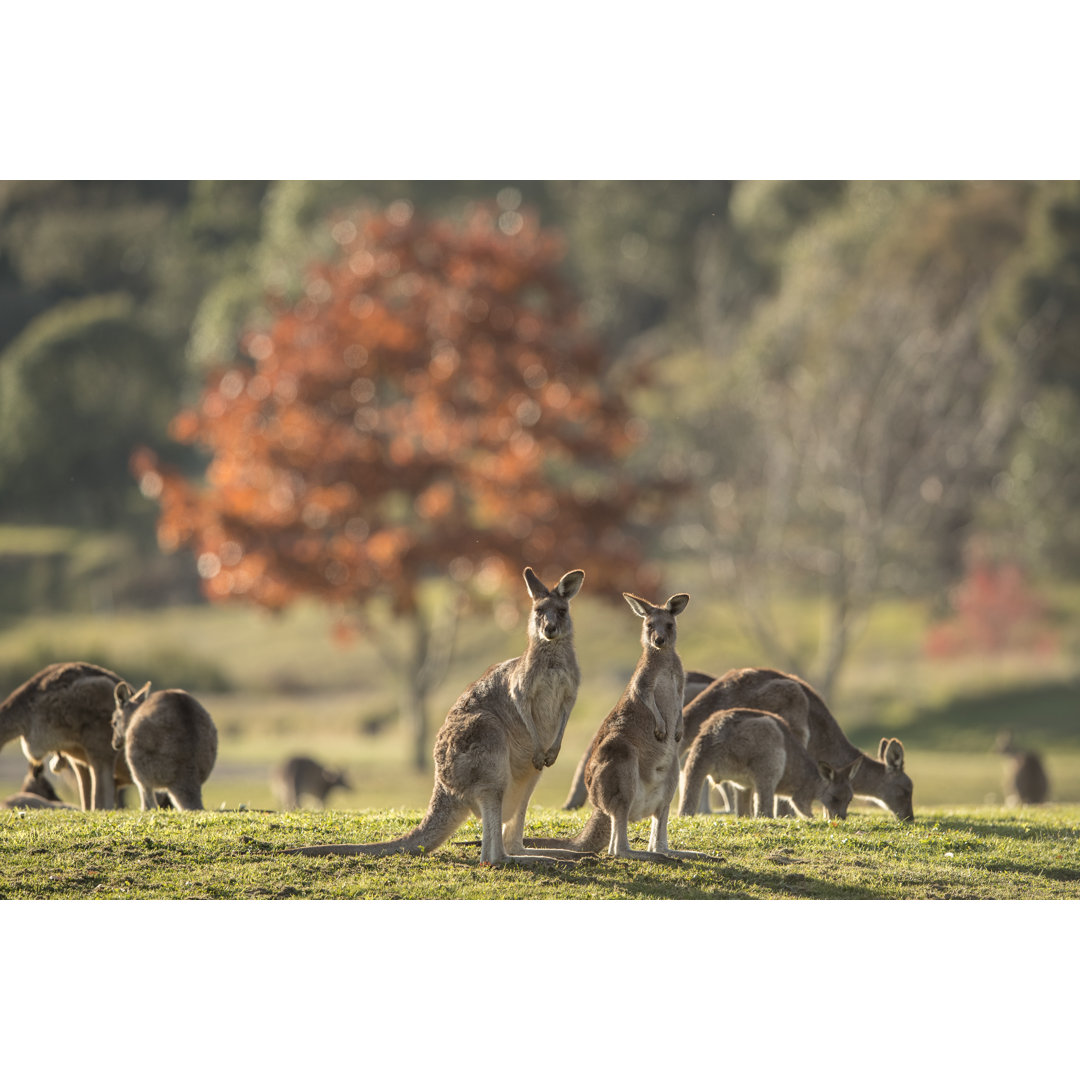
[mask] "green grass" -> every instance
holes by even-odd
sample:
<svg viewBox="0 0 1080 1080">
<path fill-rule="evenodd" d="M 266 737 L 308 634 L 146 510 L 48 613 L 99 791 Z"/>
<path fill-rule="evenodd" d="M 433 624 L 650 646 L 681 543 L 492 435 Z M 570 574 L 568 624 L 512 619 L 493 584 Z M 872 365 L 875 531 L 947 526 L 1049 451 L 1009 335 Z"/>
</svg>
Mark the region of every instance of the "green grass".
<svg viewBox="0 0 1080 1080">
<path fill-rule="evenodd" d="M 902 825 L 879 813 L 852 813 L 845 822 L 733 819 L 726 816 L 672 820 L 671 844 L 720 856 L 721 862 L 686 860 L 669 866 L 603 857 L 586 863 L 532 867 L 480 865 L 477 848 L 455 842 L 479 839 L 479 823 L 471 820 L 451 842 L 427 856 L 309 858 L 283 854 L 289 845 L 332 842 L 361 842 L 390 838 L 417 823 L 418 813 L 293 813 L 128 811 L 94 814 L 37 811 L 0 814 L 0 898 L 11 899 L 610 899 L 1075 899 L 1080 893 L 1080 804 L 1016 810 L 961 808 L 924 814 L 914 825 Z M 528 833 L 571 836 L 584 820 L 584 812 L 530 814 Z M 647 822 L 632 829 L 631 845 L 645 848 Z"/>
</svg>

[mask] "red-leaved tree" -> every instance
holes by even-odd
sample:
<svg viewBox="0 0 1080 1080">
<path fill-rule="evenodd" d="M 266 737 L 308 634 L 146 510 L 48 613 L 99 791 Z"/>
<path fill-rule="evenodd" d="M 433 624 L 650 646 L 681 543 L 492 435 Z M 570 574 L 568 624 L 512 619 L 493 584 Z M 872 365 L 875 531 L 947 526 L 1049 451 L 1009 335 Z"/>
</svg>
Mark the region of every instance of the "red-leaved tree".
<svg viewBox="0 0 1080 1080">
<path fill-rule="evenodd" d="M 650 595 L 656 584 L 626 526 L 632 508 L 640 515 L 649 500 L 617 465 L 642 433 L 620 396 L 605 384 L 605 357 L 582 329 L 576 299 L 559 274 L 562 242 L 530 215 L 477 209 L 461 224 L 420 220 L 407 203 L 397 203 L 381 214 L 343 216 L 333 227 L 339 257 L 310 269 L 303 298 L 288 306 L 279 303 L 268 327 L 246 335 L 235 366 L 211 376 L 197 405 L 174 418 L 174 438 L 201 446 L 211 454 L 204 481 L 194 483 L 141 450 L 133 460 L 142 491 L 160 502 L 159 540 L 164 549 L 191 548 L 211 600 L 242 599 L 277 610 L 306 595 L 340 606 L 363 631 L 370 601 L 383 597 L 412 626 L 411 645 L 394 659 L 414 729 L 417 768 L 428 764 L 426 698 L 445 665 L 446 633 L 433 634 L 423 583 L 438 575 L 464 590 L 520 584 L 521 567 L 532 564 L 546 581 L 581 566 L 594 593 L 634 590 Z"/>
</svg>

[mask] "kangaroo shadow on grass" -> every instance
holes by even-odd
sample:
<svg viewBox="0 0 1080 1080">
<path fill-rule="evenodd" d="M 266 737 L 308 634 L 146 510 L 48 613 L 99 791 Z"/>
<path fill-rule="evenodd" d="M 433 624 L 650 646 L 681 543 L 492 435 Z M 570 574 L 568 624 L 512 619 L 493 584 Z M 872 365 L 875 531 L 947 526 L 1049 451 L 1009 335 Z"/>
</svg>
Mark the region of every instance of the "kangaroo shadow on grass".
<svg viewBox="0 0 1080 1080">
<path fill-rule="evenodd" d="M 748 889 L 758 889 L 768 894 L 761 899 L 779 899 L 788 898 L 853 900 L 883 898 L 880 890 L 852 885 L 840 885 L 828 879 L 790 871 L 771 872 L 747 869 L 736 865 L 688 858 L 675 861 L 668 867 L 598 855 L 576 863 L 552 862 L 550 866 L 542 864 L 519 868 L 529 873 L 563 878 L 569 884 L 590 882 L 612 889 L 614 899 L 667 899 L 702 900 L 747 899 Z M 693 883 L 673 882 L 666 872 L 669 868 L 692 869 L 698 877 Z M 452 859 L 457 866 L 474 868 L 478 865 L 474 860 L 459 854 Z M 470 848 L 473 842 L 466 840 L 452 845 L 462 849 Z M 629 869 L 635 872 L 628 881 L 625 875 Z"/>
</svg>

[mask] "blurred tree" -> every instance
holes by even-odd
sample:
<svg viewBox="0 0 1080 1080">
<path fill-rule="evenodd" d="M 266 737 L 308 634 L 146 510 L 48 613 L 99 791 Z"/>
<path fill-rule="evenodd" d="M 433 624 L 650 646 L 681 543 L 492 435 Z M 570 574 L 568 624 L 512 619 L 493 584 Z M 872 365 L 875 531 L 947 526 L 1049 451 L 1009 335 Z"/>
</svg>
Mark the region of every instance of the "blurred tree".
<svg viewBox="0 0 1080 1080">
<path fill-rule="evenodd" d="M 245 336 L 241 362 L 211 376 L 198 406 L 177 416 L 172 429 L 179 440 L 204 446 L 213 456 L 201 487 L 141 452 L 134 462 L 143 492 L 160 500 L 159 539 L 164 548 L 192 547 L 210 599 L 242 598 L 276 610 L 307 594 L 341 606 L 386 650 L 391 637 L 374 629 L 370 603 L 381 598 L 412 625 L 411 644 L 402 657 L 387 655 L 404 682 L 406 714 L 412 718 L 417 768 L 428 766 L 426 698 L 441 670 L 450 633 L 435 632 L 425 581 L 448 580 L 456 591 L 488 592 L 517 579 L 527 563 L 547 580 L 582 566 L 595 594 L 632 588 L 651 595 L 657 579 L 643 566 L 631 529 L 648 515 L 650 493 L 613 473 L 612 466 L 642 434 L 619 395 L 606 387 L 604 358 L 580 327 L 575 298 L 558 274 L 563 245 L 526 210 L 475 209 L 463 225 L 424 220 L 400 199 L 381 213 L 338 215 L 329 228 L 338 256 L 309 269 L 300 300 L 279 304 L 271 322 Z"/>
<path fill-rule="evenodd" d="M 841 203 L 795 235 L 785 254 L 778 293 L 756 309 L 722 384 L 710 396 L 693 387 L 698 412 L 715 405 L 714 429 L 738 434 L 738 449 L 711 457 L 699 448 L 696 469 L 713 477 L 682 540 L 699 552 L 709 552 L 716 579 L 734 594 L 771 663 L 808 674 L 828 697 L 848 651 L 853 632 L 884 590 L 905 589 L 924 593 L 956 575 L 965 531 L 1004 461 L 1030 389 L 1025 372 L 982 345 L 983 321 L 995 275 L 1023 242 L 1029 186 L 1005 184 L 857 184 L 850 185 Z M 814 660 L 785 631 L 781 601 L 785 591 L 815 578 L 826 600 L 827 616 Z"/>
<path fill-rule="evenodd" d="M 160 443 L 179 393 L 180 364 L 136 318 L 133 299 L 121 294 L 75 300 L 56 305 L 35 319 L 0 356 L 0 516 L 7 522 L 77 523 L 99 528 L 114 528 L 125 519 L 132 493 L 128 463 L 133 442 Z"/>
<path fill-rule="evenodd" d="M 1080 181 L 1039 182 L 1033 197 L 1024 244 L 999 277 L 988 322 L 987 342 L 1004 360 L 1028 371 L 1034 386 L 1031 400 L 1021 412 L 1022 427 L 1014 454 L 994 482 L 994 498 L 984 505 L 979 519 L 989 534 L 1012 539 L 1011 556 L 1049 573 L 1075 576 L 1080 567 L 1080 473 L 1075 466 L 1080 457 Z"/>
</svg>

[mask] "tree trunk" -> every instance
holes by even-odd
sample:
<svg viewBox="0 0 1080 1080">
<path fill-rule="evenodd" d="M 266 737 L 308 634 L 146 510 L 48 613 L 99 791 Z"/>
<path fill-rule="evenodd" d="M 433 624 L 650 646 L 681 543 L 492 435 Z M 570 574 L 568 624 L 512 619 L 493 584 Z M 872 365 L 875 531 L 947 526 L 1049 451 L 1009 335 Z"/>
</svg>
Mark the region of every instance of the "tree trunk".
<svg viewBox="0 0 1080 1080">
<path fill-rule="evenodd" d="M 462 598 L 460 594 L 454 594 L 434 631 L 422 608 L 418 607 L 412 617 L 412 647 L 405 666 L 402 712 L 409 726 L 413 747 L 413 765 L 420 772 L 427 772 L 431 766 L 431 745 L 429 740 L 428 701 L 430 692 L 443 681 L 451 662 L 456 641 Z"/>
<path fill-rule="evenodd" d="M 424 675 L 430 644 L 430 629 L 422 610 L 418 608 L 412 618 L 412 649 L 405 666 L 402 711 L 408 725 L 413 749 L 412 756 L 413 767 L 420 772 L 428 771 L 431 763 L 428 729 L 428 685 Z"/>
</svg>

